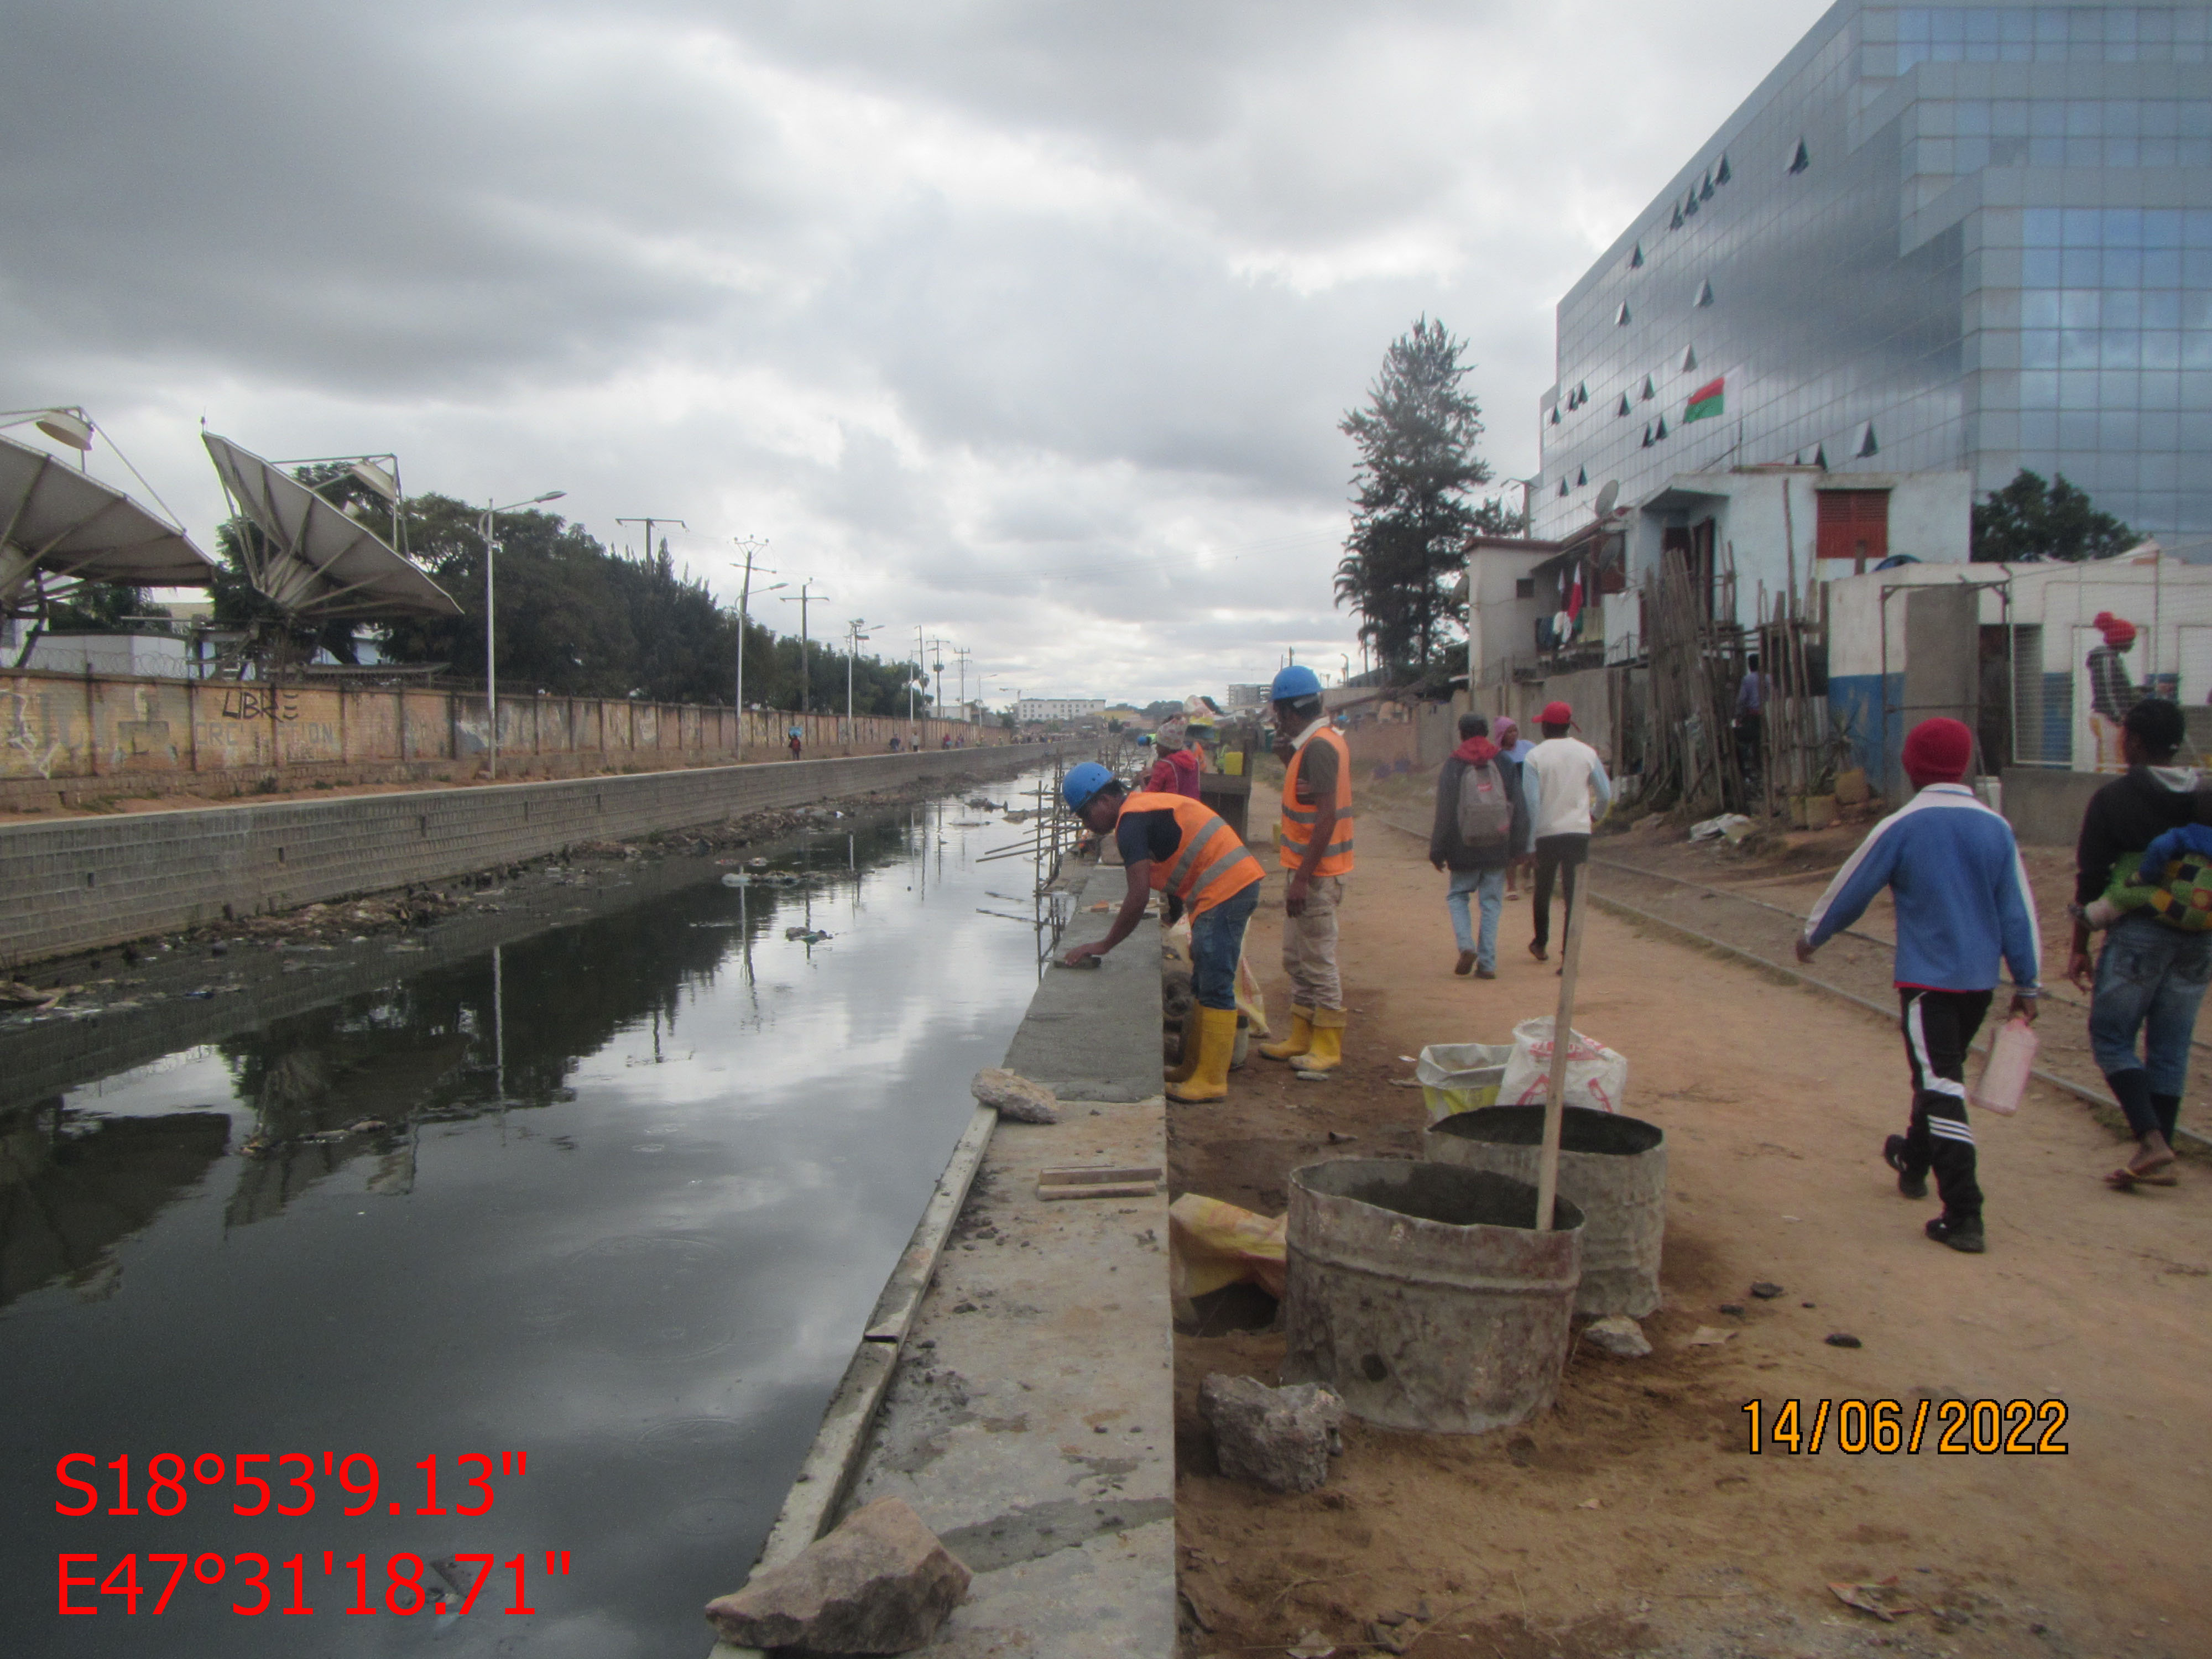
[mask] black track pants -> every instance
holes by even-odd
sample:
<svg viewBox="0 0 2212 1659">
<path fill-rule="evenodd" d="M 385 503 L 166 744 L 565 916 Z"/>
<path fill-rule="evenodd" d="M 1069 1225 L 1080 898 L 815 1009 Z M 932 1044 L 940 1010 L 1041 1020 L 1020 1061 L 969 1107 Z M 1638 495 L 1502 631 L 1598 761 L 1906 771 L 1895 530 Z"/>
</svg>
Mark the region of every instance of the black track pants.
<svg viewBox="0 0 2212 1659">
<path fill-rule="evenodd" d="M 1562 884 L 1564 897 L 1562 933 L 1571 919 L 1576 896 L 1577 866 L 1587 860 L 1590 837 L 1588 834 L 1562 834 L 1536 837 L 1534 843 L 1535 866 L 1534 897 L 1534 943 L 1540 947 L 1547 947 L 1550 933 L 1550 908 L 1555 874 Z"/>
<path fill-rule="evenodd" d="M 1904 1158 L 1909 1173 L 1934 1175 L 1947 1218 L 1956 1221 L 1980 1218 L 1984 1196 L 1978 1184 L 1975 1143 L 1966 1118 L 1964 1064 L 1968 1049 L 1990 1007 L 1993 993 L 1927 990 L 1900 988 L 1904 1030 L 1914 1094 Z"/>
</svg>

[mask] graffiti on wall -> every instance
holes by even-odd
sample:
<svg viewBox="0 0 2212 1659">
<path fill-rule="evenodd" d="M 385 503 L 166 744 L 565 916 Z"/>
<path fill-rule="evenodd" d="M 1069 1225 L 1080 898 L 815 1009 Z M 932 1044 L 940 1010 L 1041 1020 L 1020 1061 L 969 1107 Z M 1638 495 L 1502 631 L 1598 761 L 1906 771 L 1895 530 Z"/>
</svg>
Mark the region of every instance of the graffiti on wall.
<svg viewBox="0 0 2212 1659">
<path fill-rule="evenodd" d="M 298 690 L 289 688 L 262 688 L 240 685 L 227 689 L 220 714 L 226 720 L 249 721 L 269 719 L 295 722 L 300 717 Z"/>
<path fill-rule="evenodd" d="M 3 769 L 11 775 L 30 771 L 43 778 L 51 778 L 52 766 L 64 752 L 64 743 L 59 737 L 43 736 L 33 731 L 30 721 L 31 699 L 24 694 L 10 690 L 0 693 L 8 700 L 7 725 L 4 744 L 7 763 Z"/>
</svg>

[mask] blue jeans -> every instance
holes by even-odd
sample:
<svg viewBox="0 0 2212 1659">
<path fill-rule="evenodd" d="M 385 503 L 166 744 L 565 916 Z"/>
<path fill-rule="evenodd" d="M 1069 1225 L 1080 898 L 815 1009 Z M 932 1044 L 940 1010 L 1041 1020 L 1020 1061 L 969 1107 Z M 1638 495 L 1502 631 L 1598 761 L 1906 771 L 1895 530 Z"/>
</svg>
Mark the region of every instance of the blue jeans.
<svg viewBox="0 0 2212 1659">
<path fill-rule="evenodd" d="M 1498 929 L 1505 886 L 1505 867 L 1451 872 L 1447 902 L 1459 950 L 1476 951 L 1478 966 L 1495 971 Z M 1480 944 L 1476 939 L 1470 915 L 1469 894 L 1479 895 L 1480 921 Z"/>
<path fill-rule="evenodd" d="M 1258 902 L 1260 884 L 1255 883 L 1227 899 L 1197 914 L 1192 924 L 1192 953 L 1195 994 L 1200 1006 L 1218 1010 L 1235 1010 L 1237 971 L 1246 928 Z"/>
<path fill-rule="evenodd" d="M 2183 933 L 2143 915 L 2126 915 L 2114 924 L 2097 963 L 2088 1027 L 2094 1059 L 2108 1079 L 2130 1071 L 2147 1072 L 2150 1094 L 2179 1097 L 2184 1092 L 2195 1018 L 2212 975 L 2212 933 Z M 2153 1124 L 2137 1124 L 2130 1109 L 2130 1125 L 2139 1135 Z M 2136 1055 L 2137 1032 L 2142 1032 L 2143 1053 Z M 2126 1104 L 2130 1093 L 2115 1090 Z"/>
</svg>

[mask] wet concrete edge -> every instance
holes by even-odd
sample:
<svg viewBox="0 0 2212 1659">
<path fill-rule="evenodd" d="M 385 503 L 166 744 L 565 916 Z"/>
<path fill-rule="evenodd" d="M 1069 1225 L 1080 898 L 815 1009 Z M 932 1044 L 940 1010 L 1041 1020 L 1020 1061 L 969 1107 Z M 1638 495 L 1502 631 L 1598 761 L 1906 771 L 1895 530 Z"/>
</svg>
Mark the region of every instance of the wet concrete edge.
<svg viewBox="0 0 2212 1659">
<path fill-rule="evenodd" d="M 906 1346 L 954 1229 L 967 1212 L 978 1172 L 994 1152 L 996 1113 L 980 1108 L 955 1151 L 824 1413 L 823 1422 L 752 1570 L 756 1572 L 793 1559 L 838 1519 L 845 1501 L 888 1437 L 885 1404 L 894 1385 L 926 1366 Z M 1164 1102 L 1159 1094 L 1159 932 L 1151 916 L 1094 970 L 1047 969 L 1007 1051 L 1006 1066 L 1054 1088 L 1072 1116 L 1115 1109 L 1139 1134 L 1164 1142 Z M 1034 1502 L 1014 1513 L 1032 1531 L 1056 1534 L 1039 1516 L 1080 1526 L 1077 1511 L 1097 1510 L 1097 1535 L 1118 1537 L 1132 1528 L 1158 1533 L 1160 1547 L 1137 1565 L 1158 1625 L 1173 1645 L 1175 1583 L 1172 1545 L 1172 1361 L 1159 1381 L 1167 1496 L 1093 1502 L 1059 1496 L 1060 1471 L 1041 1472 Z M 1104 936 L 1113 915 L 1085 906 L 1118 902 L 1125 888 L 1118 865 L 1091 871 L 1060 945 L 1063 949 Z M 1019 1551 L 999 1561 L 997 1534 L 970 1527 L 946 1535 L 979 1576 L 1024 1564 L 1038 1552 Z M 1116 1206 L 1116 1214 L 1140 1212 L 1165 1240 L 1164 1182 L 1157 1195 L 1138 1206 Z M 1160 1346 L 1165 1353 L 1169 1342 L 1164 1252 L 1158 1261 Z M 764 1659 L 758 1650 L 716 1643 L 708 1659 Z M 1158 1358 L 1138 1349 L 1127 1354 L 1127 1369 L 1147 1374 Z M 1065 1587 L 1054 1583 L 1037 1590 L 1056 1601 Z M 970 1266 L 963 1285 L 977 1279 Z M 1155 1387 L 1148 1374 L 1137 1385 Z"/>
</svg>

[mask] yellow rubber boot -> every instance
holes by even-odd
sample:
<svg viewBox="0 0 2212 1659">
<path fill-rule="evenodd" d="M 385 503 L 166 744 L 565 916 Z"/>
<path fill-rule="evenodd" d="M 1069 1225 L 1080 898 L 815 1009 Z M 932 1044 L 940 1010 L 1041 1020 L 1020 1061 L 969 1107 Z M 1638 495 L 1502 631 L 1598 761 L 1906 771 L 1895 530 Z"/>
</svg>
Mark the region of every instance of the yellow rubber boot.
<svg viewBox="0 0 2212 1659">
<path fill-rule="evenodd" d="M 1318 1008 L 1313 1012 L 1310 1049 L 1291 1061 L 1295 1069 L 1304 1073 L 1326 1073 L 1337 1068 L 1342 1061 L 1342 1034 L 1346 1022 L 1346 1011 L 1341 1008 Z"/>
<path fill-rule="evenodd" d="M 1261 1045 L 1260 1052 L 1266 1059 L 1286 1060 L 1308 1054 L 1312 1045 L 1314 1008 L 1293 1004 L 1291 1030 L 1281 1041 Z"/>
<path fill-rule="evenodd" d="M 1236 1034 L 1236 1010 L 1200 1009 L 1200 1027 L 1197 1066 L 1189 1080 L 1169 1085 L 1165 1091 L 1168 1100 L 1182 1103 L 1199 1103 L 1221 1101 L 1227 1096 L 1227 1074 Z"/>
</svg>

